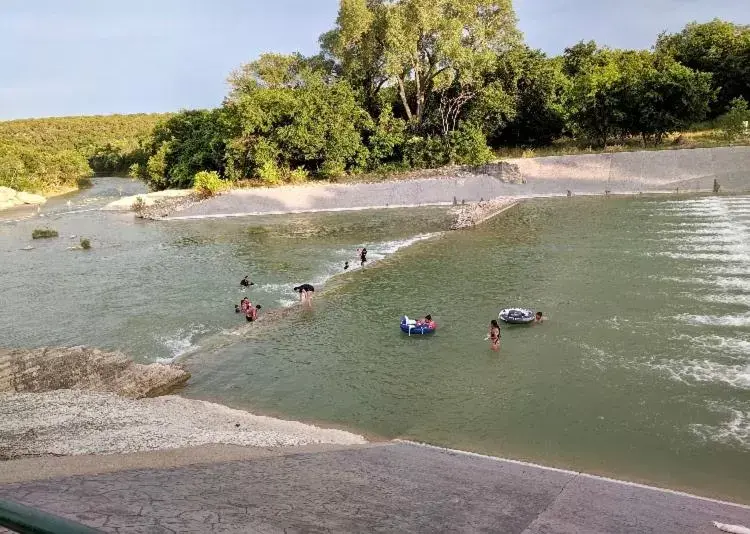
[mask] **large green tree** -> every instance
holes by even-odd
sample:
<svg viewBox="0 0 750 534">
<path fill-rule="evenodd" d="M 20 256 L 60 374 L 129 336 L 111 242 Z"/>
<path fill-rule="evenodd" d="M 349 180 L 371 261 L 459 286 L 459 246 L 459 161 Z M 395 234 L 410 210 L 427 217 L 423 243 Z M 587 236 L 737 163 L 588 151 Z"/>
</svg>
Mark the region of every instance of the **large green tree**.
<svg viewBox="0 0 750 534">
<path fill-rule="evenodd" d="M 371 87 L 370 92 L 390 82 L 398 88 L 398 96 L 405 115 L 413 125 L 421 126 L 425 118 L 427 103 L 431 101 L 434 93 L 446 90 L 458 82 L 464 95 L 475 95 L 482 76 L 494 63 L 496 56 L 516 46 L 520 39 L 515 17 L 510 0 L 464 0 L 460 2 L 448 0 L 342 0 L 336 28 L 330 38 L 333 44 L 329 48 L 342 64 L 357 70 Z"/>
<path fill-rule="evenodd" d="M 667 54 L 691 69 L 712 74 L 714 86 L 719 90 L 717 98 L 711 110 L 711 115 L 715 117 L 726 111 L 733 99 L 741 97 L 750 100 L 750 25 L 741 25 L 716 19 L 710 22 L 701 24 L 695 23 L 688 24 L 681 32 L 674 34 L 663 34 L 659 36 L 656 46 L 658 52 Z"/>
</svg>

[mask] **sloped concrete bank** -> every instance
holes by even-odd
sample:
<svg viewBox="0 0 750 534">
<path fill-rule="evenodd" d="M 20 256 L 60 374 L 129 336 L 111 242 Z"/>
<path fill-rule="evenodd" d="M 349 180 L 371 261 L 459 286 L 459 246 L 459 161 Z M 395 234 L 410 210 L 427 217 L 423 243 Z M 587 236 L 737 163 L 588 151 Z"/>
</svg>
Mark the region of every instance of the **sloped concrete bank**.
<svg viewBox="0 0 750 534">
<path fill-rule="evenodd" d="M 341 184 L 315 184 L 236 190 L 188 207 L 167 218 L 174 219 L 189 219 L 328 211 L 349 211 L 370 209 L 438 205 L 450 206 L 456 204 L 487 201 L 501 197 L 526 198 L 573 195 L 586 195 L 689 192 L 712 191 L 716 179 L 723 192 L 750 191 L 750 147 L 727 147 L 723 148 L 672 150 L 517 159 L 472 169 L 441 169 L 432 177 L 369 183 Z"/>
</svg>

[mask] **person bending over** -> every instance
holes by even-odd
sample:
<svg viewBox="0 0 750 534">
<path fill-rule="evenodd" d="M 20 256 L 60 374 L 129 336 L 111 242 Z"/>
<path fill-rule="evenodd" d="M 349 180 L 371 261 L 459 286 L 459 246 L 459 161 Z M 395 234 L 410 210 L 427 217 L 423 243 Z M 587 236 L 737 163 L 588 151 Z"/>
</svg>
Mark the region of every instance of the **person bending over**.
<svg viewBox="0 0 750 534">
<path fill-rule="evenodd" d="M 300 302 L 311 302 L 312 296 L 315 290 L 313 286 L 309 284 L 303 284 L 292 289 L 300 294 Z"/>
</svg>

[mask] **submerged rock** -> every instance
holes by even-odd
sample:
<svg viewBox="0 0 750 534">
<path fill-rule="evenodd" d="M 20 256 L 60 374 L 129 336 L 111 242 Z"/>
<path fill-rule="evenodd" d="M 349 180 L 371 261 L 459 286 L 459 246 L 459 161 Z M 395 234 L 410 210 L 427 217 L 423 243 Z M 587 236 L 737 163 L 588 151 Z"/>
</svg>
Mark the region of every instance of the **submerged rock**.
<svg viewBox="0 0 750 534">
<path fill-rule="evenodd" d="M 114 393 L 126 397 L 134 398 L 153 397 L 167 394 L 182 385 L 190 378 L 190 374 L 180 366 L 160 364 L 136 364 L 119 352 L 108 352 L 86 347 L 65 348 L 11 349 L 0 349 L 0 393 L 36 393 L 67 389 Z"/>
</svg>

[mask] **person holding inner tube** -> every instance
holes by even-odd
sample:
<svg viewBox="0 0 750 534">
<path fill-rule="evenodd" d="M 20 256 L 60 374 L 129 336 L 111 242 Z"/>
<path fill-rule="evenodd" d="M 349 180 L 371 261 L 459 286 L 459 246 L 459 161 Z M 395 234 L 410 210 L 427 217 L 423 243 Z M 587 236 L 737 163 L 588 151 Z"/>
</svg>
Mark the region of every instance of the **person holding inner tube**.
<svg viewBox="0 0 750 534">
<path fill-rule="evenodd" d="M 436 328 L 436 324 L 432 319 L 431 315 L 429 314 L 423 318 L 416 321 L 416 326 L 424 326 L 430 329 L 434 329 Z"/>
<path fill-rule="evenodd" d="M 300 302 L 307 303 L 311 303 L 312 299 L 312 295 L 316 289 L 312 285 L 308 284 L 303 284 L 292 289 L 300 294 Z"/>
</svg>

